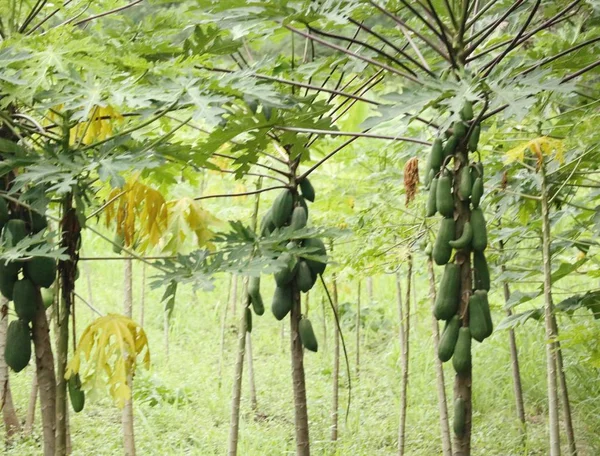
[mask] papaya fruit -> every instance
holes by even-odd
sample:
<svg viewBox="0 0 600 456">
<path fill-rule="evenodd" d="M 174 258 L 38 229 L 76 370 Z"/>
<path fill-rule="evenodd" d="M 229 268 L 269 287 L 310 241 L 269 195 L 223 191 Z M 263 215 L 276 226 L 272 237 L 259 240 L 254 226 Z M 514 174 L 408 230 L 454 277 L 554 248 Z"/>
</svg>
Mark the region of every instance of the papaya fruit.
<svg viewBox="0 0 600 456">
<path fill-rule="evenodd" d="M 436 189 L 436 209 L 443 217 L 452 217 L 454 213 L 454 203 L 452 193 L 452 178 L 448 173 L 438 178 Z"/>
<path fill-rule="evenodd" d="M 38 212 L 34 211 L 30 211 L 30 221 L 31 231 L 33 234 L 37 234 L 47 228 L 48 224 L 47 218 L 43 215 Z"/>
<path fill-rule="evenodd" d="M 272 303 L 271 309 L 273 314 L 277 320 L 282 320 L 291 310 L 293 302 L 292 288 L 288 286 L 282 286 L 284 287 L 277 286 L 274 293 Z"/>
<path fill-rule="evenodd" d="M 433 246 L 431 242 L 428 242 L 425 248 L 424 252 L 426 256 L 431 257 L 432 255 L 433 250 Z"/>
<path fill-rule="evenodd" d="M 459 332 L 452 360 L 453 366 L 457 374 L 463 374 L 468 372 L 471 367 L 471 333 L 469 327 L 460 327 Z"/>
<path fill-rule="evenodd" d="M 306 212 L 307 218 L 308 220 L 309 209 L 308 211 L 308 206 L 305 199 L 300 195 L 299 195 L 297 200 L 300 207 L 304 208 Z"/>
<path fill-rule="evenodd" d="M 253 332 L 252 331 L 252 323 L 253 325 L 252 318 L 252 313 L 249 307 L 245 307 L 246 330 L 249 333 Z"/>
<path fill-rule="evenodd" d="M 276 197 L 273 203 L 271 210 L 271 218 L 274 224 L 277 228 L 281 227 L 287 223 L 291 215 L 293 208 L 293 196 L 291 192 L 287 189 L 285 189 Z"/>
<path fill-rule="evenodd" d="M 481 177 L 483 180 L 483 174 L 484 176 L 483 169 L 483 164 L 480 162 L 476 162 L 471 165 L 472 178 L 473 182 L 474 182 L 477 177 Z"/>
<path fill-rule="evenodd" d="M 5 225 L 3 229 L 3 237 L 6 243 L 9 247 L 13 247 L 17 244 L 27 236 L 27 230 L 26 225 L 24 221 L 19 219 L 10 219 Z"/>
<path fill-rule="evenodd" d="M 81 388 L 81 382 L 79 374 L 72 374 L 67 383 L 68 384 L 69 396 L 72 407 L 75 413 L 79 413 L 84 409 L 85 403 L 85 392 Z"/>
<path fill-rule="evenodd" d="M 474 181 L 471 193 L 471 202 L 474 209 L 478 208 L 480 203 L 481 198 L 483 194 L 484 187 L 483 184 L 483 180 L 481 177 L 477 177 Z"/>
<path fill-rule="evenodd" d="M 5 352 L 4 354 L 6 363 L 14 372 L 19 372 L 27 366 L 31 357 L 31 339 L 28 324 L 22 320 L 13 320 L 9 325 L 7 330 Z"/>
<path fill-rule="evenodd" d="M 449 262 L 452 253 L 452 248 L 449 243 L 450 241 L 454 239 L 455 227 L 455 223 L 453 218 L 443 218 L 440 223 L 440 227 L 433 247 L 432 256 L 437 265 L 443 265 Z"/>
<path fill-rule="evenodd" d="M 45 308 L 48 309 L 54 302 L 55 293 L 54 288 L 45 288 L 41 290 L 41 292 L 42 300 Z"/>
<path fill-rule="evenodd" d="M 429 190 L 432 182 L 435 176 L 436 172 L 433 168 L 428 168 L 425 175 L 425 179 L 424 183 L 425 189 Z"/>
<path fill-rule="evenodd" d="M 478 151 L 477 150 L 480 137 L 480 133 L 481 129 L 480 125 L 475 125 L 472 130 L 469 138 L 468 145 L 468 150 L 472 152 Z"/>
<path fill-rule="evenodd" d="M 465 436 L 464 435 L 466 427 L 466 414 L 465 401 L 460 397 L 455 400 L 454 405 L 453 428 L 455 434 L 459 437 Z"/>
<path fill-rule="evenodd" d="M 119 233 L 116 233 L 113 239 L 113 242 L 112 249 L 115 254 L 119 255 L 122 253 L 122 249 L 124 245 L 124 238 L 123 234 Z"/>
<path fill-rule="evenodd" d="M 459 139 L 457 136 L 453 135 L 447 141 L 444 147 L 444 157 L 447 157 L 453 155 L 458 145 Z"/>
<path fill-rule="evenodd" d="M 454 136 L 459 140 L 465 137 L 465 136 L 467 132 L 467 126 L 462 120 L 458 120 L 454 122 L 453 127 L 453 136 Z"/>
<path fill-rule="evenodd" d="M 463 121 L 469 121 L 473 119 L 473 102 L 471 101 L 465 101 L 465 102 L 460 112 L 460 116 Z"/>
<path fill-rule="evenodd" d="M 290 225 L 294 229 L 292 230 L 297 230 L 301 229 L 305 227 L 307 223 L 307 213 L 305 209 L 301 206 L 296 206 L 293 210 Z"/>
<path fill-rule="evenodd" d="M 276 228 L 272 220 L 271 215 L 271 210 L 269 209 L 265 214 L 262 219 L 261 222 L 261 232 L 260 232 L 262 237 L 266 237 L 270 235 L 275 229 Z"/>
<path fill-rule="evenodd" d="M 20 319 L 29 322 L 34 319 L 37 308 L 37 290 L 34 284 L 29 279 L 23 279 L 17 281 L 14 285 L 13 296 L 15 311 Z"/>
<path fill-rule="evenodd" d="M 299 184 L 302 195 L 305 199 L 311 202 L 315 202 L 315 192 L 314 188 L 308 178 L 305 178 L 299 182 L 301 183 Z"/>
<path fill-rule="evenodd" d="M 279 257 L 280 263 L 283 263 L 278 271 L 274 273 L 274 277 L 276 282 L 278 286 L 283 286 L 288 284 L 294 279 L 296 271 L 297 262 L 294 256 L 287 252 L 283 252 Z"/>
<path fill-rule="evenodd" d="M 325 256 L 327 252 L 324 243 L 320 239 L 316 238 L 309 238 L 302 241 L 302 247 L 316 249 L 316 251 L 310 253 L 310 255 L 319 256 Z M 324 273 L 327 263 L 320 262 L 315 260 L 305 258 L 305 260 L 315 277 L 319 275 Z"/>
<path fill-rule="evenodd" d="M 461 324 L 459 315 L 454 315 L 448 322 L 443 332 L 438 345 L 438 358 L 443 362 L 450 360 L 453 355 Z"/>
<path fill-rule="evenodd" d="M 484 252 L 474 252 L 473 259 L 474 283 L 475 289 L 489 291 L 490 289 L 490 276 L 486 258 Z"/>
<path fill-rule="evenodd" d="M 47 257 L 33 257 L 31 260 L 24 262 L 24 275 L 36 285 L 46 288 L 50 287 L 55 280 L 57 271 L 57 265 L 55 259 Z"/>
<path fill-rule="evenodd" d="M 297 286 L 301 291 L 305 293 L 309 291 L 313 286 L 316 280 L 316 275 L 313 274 L 305 260 L 300 260 L 298 266 L 298 270 L 296 274 L 296 282 Z"/>
<path fill-rule="evenodd" d="M 0 261 L 0 291 L 4 297 L 5 297 L 9 300 L 13 300 L 13 295 L 14 285 L 18 278 L 19 265 L 15 262 L 11 262 L 7 263 Z"/>
<path fill-rule="evenodd" d="M 446 264 L 434 305 L 434 316 L 439 320 L 449 320 L 457 313 L 460 300 L 460 266 L 454 263 Z"/>
<path fill-rule="evenodd" d="M 458 185 L 458 189 L 457 193 L 461 201 L 467 201 L 471 195 L 472 188 L 473 184 L 471 177 L 471 173 L 469 167 L 464 166 L 461 170 L 459 174 Z"/>
<path fill-rule="evenodd" d="M 2 228 L 9 220 L 9 211 L 8 206 L 5 199 L 1 197 L 0 198 L 0 228 Z"/>
<path fill-rule="evenodd" d="M 458 239 L 450 241 L 449 243 L 452 248 L 457 249 L 461 249 L 469 247 L 471 243 L 472 239 L 472 228 L 470 222 L 466 222 L 463 227 L 463 231 L 461 235 Z"/>
<path fill-rule="evenodd" d="M 428 198 L 426 208 L 426 217 L 430 217 L 435 215 L 437 211 L 436 204 L 436 193 L 438 178 L 434 178 L 430 185 Z"/>
<path fill-rule="evenodd" d="M 474 294 L 480 298 L 483 311 L 484 317 L 486 321 L 488 330 L 485 334 L 485 338 L 489 337 L 493 332 L 493 320 L 492 320 L 487 291 L 483 290 L 476 290 Z"/>
<path fill-rule="evenodd" d="M 431 149 L 429 162 L 431 169 L 439 169 L 443 163 L 444 155 L 443 150 L 443 146 L 441 138 L 436 138 L 434 141 Z"/>
<path fill-rule="evenodd" d="M 253 309 L 256 314 L 260 316 L 264 314 L 264 303 L 260 291 L 260 277 L 250 277 L 249 282 L 248 288 L 248 292 Z"/>
<path fill-rule="evenodd" d="M 484 314 L 483 304 L 480 296 L 474 293 L 469 299 L 469 327 L 472 338 L 481 343 L 489 334 L 488 322 Z"/>
<path fill-rule="evenodd" d="M 487 231 L 485 218 L 483 212 L 481 208 L 476 208 L 471 212 L 471 216 L 470 221 L 473 233 L 472 244 L 473 250 L 477 252 L 482 252 L 486 249 L 488 240 L 487 239 Z"/>
<path fill-rule="evenodd" d="M 303 345 L 306 349 L 314 352 L 318 352 L 318 342 L 311 323 L 308 318 L 302 318 L 299 323 L 299 332 L 301 341 Z"/>
</svg>

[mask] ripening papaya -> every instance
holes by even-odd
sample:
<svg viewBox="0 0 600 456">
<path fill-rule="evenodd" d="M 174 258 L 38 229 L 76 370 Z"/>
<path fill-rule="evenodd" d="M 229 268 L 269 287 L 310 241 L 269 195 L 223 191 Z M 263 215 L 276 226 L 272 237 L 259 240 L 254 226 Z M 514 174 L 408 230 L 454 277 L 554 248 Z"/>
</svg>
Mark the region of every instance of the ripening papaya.
<svg viewBox="0 0 600 456">
<path fill-rule="evenodd" d="M 487 291 L 483 290 L 476 290 L 475 295 L 479 297 L 481 300 L 483 312 L 487 325 L 488 330 L 485 334 L 485 338 L 489 337 L 493 332 L 493 320 L 492 320 Z"/>
<path fill-rule="evenodd" d="M 42 300 L 45 308 L 48 309 L 54 302 L 55 293 L 54 288 L 45 288 L 41 290 L 41 292 Z"/>
<path fill-rule="evenodd" d="M 6 263 L 4 261 L 0 261 L 0 291 L 4 297 L 5 297 L 9 300 L 13 300 L 13 295 L 14 285 L 18 278 L 19 267 L 19 263 L 14 262 L 10 262 Z"/>
<path fill-rule="evenodd" d="M 467 126 L 462 120 L 458 120 L 454 122 L 453 127 L 453 136 L 454 136 L 459 140 L 465 137 L 465 136 L 467 132 Z"/>
<path fill-rule="evenodd" d="M 449 174 L 445 174 L 438 178 L 436 190 L 436 209 L 443 217 L 452 217 L 454 213 L 454 202 L 452 194 L 452 178 Z"/>
<path fill-rule="evenodd" d="M 452 248 L 457 249 L 463 249 L 469 247 L 471 243 L 472 239 L 472 230 L 470 222 L 466 222 L 463 227 L 463 231 L 461 235 L 458 239 L 450 241 L 449 243 Z"/>
<path fill-rule="evenodd" d="M 464 435 L 466 427 L 466 414 L 465 401 L 460 397 L 455 400 L 454 405 L 453 428 L 455 434 L 459 437 L 465 436 Z"/>
<path fill-rule="evenodd" d="M 270 235 L 276 228 L 272 220 L 271 212 L 270 208 L 265 214 L 262 219 L 261 222 L 261 235 L 262 237 L 266 237 Z"/>
<path fill-rule="evenodd" d="M 68 381 L 68 386 L 70 401 L 73 409 L 75 413 L 79 413 L 84 409 L 85 403 L 85 393 L 81 387 L 81 382 L 79 374 L 72 374 Z"/>
<path fill-rule="evenodd" d="M 473 152 L 477 151 L 480 137 L 480 133 L 481 129 L 480 125 L 477 125 L 473 127 L 468 143 L 468 150 L 472 151 Z"/>
<path fill-rule="evenodd" d="M 6 363 L 14 372 L 19 372 L 27 366 L 31 357 L 31 338 L 28 323 L 22 320 L 13 320 L 8 327 L 6 337 L 6 343 L 4 355 Z"/>
<path fill-rule="evenodd" d="M 431 149 L 429 162 L 431 169 L 439 169 L 443 163 L 444 155 L 443 150 L 443 146 L 441 138 L 436 138 L 434 141 Z"/>
<path fill-rule="evenodd" d="M 437 265 L 443 265 L 449 262 L 452 253 L 452 248 L 449 243 L 450 241 L 454 239 L 455 229 L 455 223 L 453 218 L 449 217 L 441 220 L 439 229 L 432 252 L 432 256 Z"/>
<path fill-rule="evenodd" d="M 277 320 L 282 320 L 291 310 L 293 302 L 292 289 L 290 286 L 282 286 L 284 287 L 277 286 L 274 293 L 273 297 L 271 309 L 273 314 Z"/>
<path fill-rule="evenodd" d="M 481 177 L 477 177 L 474 182 L 471 193 L 471 202 L 474 209 L 478 208 L 480 203 L 481 198 L 483 194 L 484 187 L 483 186 L 483 180 Z"/>
<path fill-rule="evenodd" d="M 471 335 L 469 327 L 460 327 L 459 333 L 452 359 L 453 366 L 457 374 L 463 374 L 468 372 L 471 367 Z"/>
<path fill-rule="evenodd" d="M 325 256 L 327 252 L 324 243 L 320 239 L 316 238 L 309 238 L 302 241 L 302 247 L 315 249 L 315 252 L 310 252 L 309 255 L 314 256 Z M 305 260 L 315 277 L 319 275 L 324 273 L 327 263 L 305 258 Z"/>
<path fill-rule="evenodd" d="M 460 266 L 454 263 L 446 264 L 434 305 L 434 316 L 439 320 L 449 320 L 457 313 L 460 301 Z"/>
<path fill-rule="evenodd" d="M 10 219 L 5 225 L 3 229 L 3 237 L 8 247 L 13 247 L 17 244 L 27 236 L 27 230 L 26 225 L 24 221 L 19 219 Z"/>
<path fill-rule="evenodd" d="M 482 299 L 479 295 L 473 294 L 469 299 L 469 327 L 472 338 L 481 343 L 490 333 L 488 326 L 488 323 L 484 314 Z"/>
<path fill-rule="evenodd" d="M 443 332 L 438 345 L 438 358 L 443 362 L 450 360 L 453 355 L 461 324 L 460 318 L 458 315 L 454 315 L 451 320 L 448 321 Z"/>
<path fill-rule="evenodd" d="M 305 209 L 301 206 L 296 206 L 293 210 L 291 218 L 290 226 L 291 226 L 293 230 L 299 230 L 305 227 L 307 223 L 307 213 Z"/>
<path fill-rule="evenodd" d="M 458 189 L 457 193 L 461 201 L 467 201 L 471 195 L 473 183 L 471 179 L 471 173 L 469 167 L 465 166 L 461 170 L 459 174 L 458 183 Z"/>
<path fill-rule="evenodd" d="M 57 271 L 57 265 L 55 259 L 48 257 L 33 257 L 31 260 L 24 262 L 24 275 L 28 278 L 36 285 L 46 288 L 50 287 L 55 280 Z"/>
<path fill-rule="evenodd" d="M 246 330 L 249 333 L 253 332 L 252 331 L 253 326 L 252 317 L 252 313 L 249 307 L 245 307 Z"/>
<path fill-rule="evenodd" d="M 459 139 L 457 136 L 453 135 L 447 141 L 444 148 L 444 157 L 447 157 L 453 155 L 458 145 Z"/>
<path fill-rule="evenodd" d="M 274 277 L 276 282 L 278 286 L 282 286 L 286 285 L 291 282 L 294 278 L 296 273 L 297 267 L 297 262 L 294 256 L 287 252 L 283 252 L 279 257 L 281 265 L 280 269 L 274 273 Z"/>
<path fill-rule="evenodd" d="M 426 217 L 430 217 L 435 215 L 437 211 L 436 204 L 436 192 L 437 188 L 438 178 L 434 178 L 431 183 L 429 190 L 428 198 L 426 208 Z"/>
<path fill-rule="evenodd" d="M 478 252 L 482 252 L 486 249 L 488 240 L 487 239 L 487 232 L 486 223 L 483 212 L 481 208 L 475 208 L 471 213 L 471 217 L 470 221 L 473 232 L 472 246 L 474 251 Z"/>
<path fill-rule="evenodd" d="M 287 223 L 291 215 L 293 208 L 293 196 L 291 192 L 287 189 L 285 189 L 276 197 L 273 203 L 271 210 L 271 217 L 275 227 L 281 227 Z"/>
<path fill-rule="evenodd" d="M 474 285 L 477 290 L 483 290 L 490 291 L 490 276 L 486 258 L 484 252 L 474 252 L 473 259 Z"/>
<path fill-rule="evenodd" d="M 315 192 L 314 188 L 308 179 L 309 178 L 305 178 L 299 182 L 301 183 L 299 184 L 302 195 L 305 199 L 311 202 L 315 202 Z"/>
<path fill-rule="evenodd" d="M 473 102 L 468 100 L 466 100 L 460 112 L 460 116 L 463 121 L 469 121 L 473 119 Z"/>
<path fill-rule="evenodd" d="M 316 279 L 316 275 L 313 274 L 308 265 L 306 261 L 302 260 L 298 264 L 298 269 L 296 275 L 296 283 L 299 290 L 305 293 L 311 289 L 315 283 Z"/>
<path fill-rule="evenodd" d="M 34 284 L 29 279 L 23 279 L 18 281 L 14 284 L 13 297 L 15 311 L 19 318 L 27 322 L 33 321 L 37 308 L 37 290 Z"/>
<path fill-rule="evenodd" d="M 303 345 L 306 349 L 314 352 L 318 352 L 318 342 L 310 321 L 308 318 L 302 318 L 299 323 L 299 332 L 301 341 Z"/>
</svg>

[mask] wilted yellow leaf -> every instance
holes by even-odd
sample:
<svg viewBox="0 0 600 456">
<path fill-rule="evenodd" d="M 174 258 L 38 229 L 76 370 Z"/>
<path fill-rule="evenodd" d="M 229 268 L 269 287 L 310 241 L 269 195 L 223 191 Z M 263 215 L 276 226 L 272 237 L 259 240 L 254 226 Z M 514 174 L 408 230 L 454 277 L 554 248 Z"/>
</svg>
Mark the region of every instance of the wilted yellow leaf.
<svg viewBox="0 0 600 456">
<path fill-rule="evenodd" d="M 213 246 L 210 242 L 214 234 L 208 227 L 218 222 L 214 216 L 202 208 L 199 202 L 191 198 L 183 198 L 168 202 L 169 212 L 169 224 L 165 243 L 163 250 L 174 252 L 181 252 L 185 241 L 191 237 L 195 237 L 197 242 L 197 247 L 206 247 L 212 250 Z"/>
<path fill-rule="evenodd" d="M 542 162 L 543 155 L 549 156 L 563 164 L 564 160 L 564 144 L 563 140 L 543 136 L 524 143 L 506 152 L 504 158 L 504 162 L 507 164 L 516 161 L 524 161 L 526 152 L 528 151 L 536 155 L 538 164 Z"/>
<path fill-rule="evenodd" d="M 102 107 L 97 105 L 89 116 L 87 121 L 80 123 L 71 129 L 70 140 L 70 144 L 89 144 L 109 138 L 113 135 L 113 125 L 114 121 L 120 121 L 124 118 L 110 106 Z"/>
</svg>

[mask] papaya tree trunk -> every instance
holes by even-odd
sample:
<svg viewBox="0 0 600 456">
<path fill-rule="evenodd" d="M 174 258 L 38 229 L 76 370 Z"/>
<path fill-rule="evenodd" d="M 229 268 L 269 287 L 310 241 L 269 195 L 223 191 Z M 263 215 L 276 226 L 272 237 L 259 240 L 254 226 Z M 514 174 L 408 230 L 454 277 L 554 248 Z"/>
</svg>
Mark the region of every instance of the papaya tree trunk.
<svg viewBox="0 0 600 456">
<path fill-rule="evenodd" d="M 406 420 L 408 397 L 409 363 L 410 318 L 411 298 L 412 272 L 413 263 L 411 254 L 409 254 L 407 260 L 407 267 L 405 305 L 403 311 L 401 303 L 399 304 L 400 316 L 401 368 L 401 396 L 400 415 L 398 449 L 399 456 L 403 456 L 405 451 L 406 431 Z M 399 279 L 399 273 L 397 273 L 397 279 Z"/>
<path fill-rule="evenodd" d="M 367 282 L 367 294 L 369 301 L 369 305 L 372 305 L 374 300 L 373 283 L 373 278 L 374 277 L 370 276 L 366 278 Z"/>
<path fill-rule="evenodd" d="M 321 296 L 320 302 L 321 302 L 322 315 L 323 321 L 323 348 L 324 354 L 328 352 L 327 326 L 326 312 L 325 305 L 325 297 Z"/>
<path fill-rule="evenodd" d="M 134 429 L 133 402 L 133 397 L 126 401 L 122 413 L 122 423 L 124 450 L 125 456 L 135 456 L 136 452 Z M 124 315 L 132 319 L 133 311 L 133 263 L 131 257 L 127 257 L 125 260 L 124 283 Z M 130 373 L 127 378 L 127 383 L 133 395 L 133 378 Z M 130 354 L 132 357 L 136 354 Z"/>
<path fill-rule="evenodd" d="M 444 372 L 442 363 L 438 356 L 439 338 L 440 340 L 438 322 L 432 311 L 431 315 L 432 327 L 432 333 L 434 345 L 434 362 L 436 373 L 436 382 L 438 397 L 438 403 L 440 422 L 440 427 L 442 446 L 442 452 L 443 456 L 452 456 L 452 449 L 450 433 Z M 429 290 L 430 298 L 432 305 L 432 310 L 436 299 L 436 288 L 435 275 L 433 263 L 431 256 L 428 256 L 427 263 L 428 268 Z"/>
<path fill-rule="evenodd" d="M 28 407 L 27 412 L 24 428 L 24 433 L 27 437 L 32 433 L 35 420 L 35 415 L 36 407 L 38 396 L 38 385 L 37 376 L 33 375 Z"/>
<path fill-rule="evenodd" d="M 9 371 L 4 358 L 4 353 L 7 341 L 8 313 L 8 300 L 3 297 L 0 300 L 0 407 L 3 413 L 3 418 L 5 430 L 5 438 L 7 445 L 11 442 L 14 435 L 20 433 L 21 429 L 21 425 L 15 410 L 10 387 L 9 376 Z"/>
<path fill-rule="evenodd" d="M 544 302 L 544 313 L 546 336 L 546 353 L 547 387 L 549 415 L 549 430 L 550 456 L 560 456 L 561 451 L 560 444 L 557 380 L 556 335 L 553 320 L 553 315 L 554 311 L 551 288 L 552 284 L 551 276 L 552 272 L 551 259 L 551 241 L 549 207 L 548 198 L 548 191 L 545 172 L 545 165 L 542 163 L 540 170 L 542 181 L 541 186 L 542 190 L 541 195 L 542 221 L 542 253 L 544 280 L 543 286 Z"/>
<path fill-rule="evenodd" d="M 331 440 L 335 442 L 338 438 L 339 397 L 339 380 L 340 358 L 340 337 L 338 325 L 334 325 L 334 355 L 333 378 L 332 405 L 332 413 L 331 417 L 332 421 L 331 430 Z M 338 294 L 336 273 L 332 273 L 332 299 L 335 312 L 338 313 Z"/>
<path fill-rule="evenodd" d="M 361 317 L 361 282 L 359 279 L 357 287 L 357 299 L 356 322 L 356 375 L 358 381 L 360 372 L 360 339 Z"/>
<path fill-rule="evenodd" d="M 220 345 L 219 370 L 218 368 L 218 386 L 220 390 L 222 383 L 222 377 L 224 357 L 225 347 L 225 342 L 226 326 L 227 316 L 229 309 L 231 297 L 231 293 L 233 282 L 233 276 L 229 275 L 227 299 L 223 306 L 223 310 L 221 320 Z"/>
<path fill-rule="evenodd" d="M 232 303 L 231 301 L 232 308 L 232 314 L 234 317 L 237 316 L 237 311 L 238 289 L 238 276 L 234 274 L 233 279 Z"/>
</svg>

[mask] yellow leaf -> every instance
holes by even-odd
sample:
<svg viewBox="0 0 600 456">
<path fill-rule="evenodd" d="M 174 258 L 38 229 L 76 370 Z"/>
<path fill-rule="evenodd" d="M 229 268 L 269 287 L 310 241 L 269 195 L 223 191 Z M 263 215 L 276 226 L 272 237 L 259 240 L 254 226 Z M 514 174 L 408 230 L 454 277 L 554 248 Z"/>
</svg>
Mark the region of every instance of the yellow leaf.
<svg viewBox="0 0 600 456">
<path fill-rule="evenodd" d="M 504 162 L 507 164 L 515 161 L 519 161 L 523 162 L 527 151 L 536 155 L 538 163 L 541 163 L 544 154 L 562 163 L 564 162 L 564 144 L 563 140 L 556 139 L 543 136 L 538 138 L 525 142 L 514 148 L 506 152 L 504 158 Z"/>
<path fill-rule="evenodd" d="M 86 145 L 109 138 L 113 135 L 113 127 L 114 121 L 122 121 L 123 117 L 110 106 L 96 106 L 88 117 L 88 120 L 80 123 L 71 129 L 70 140 L 70 145 L 81 143 Z"/>
</svg>

